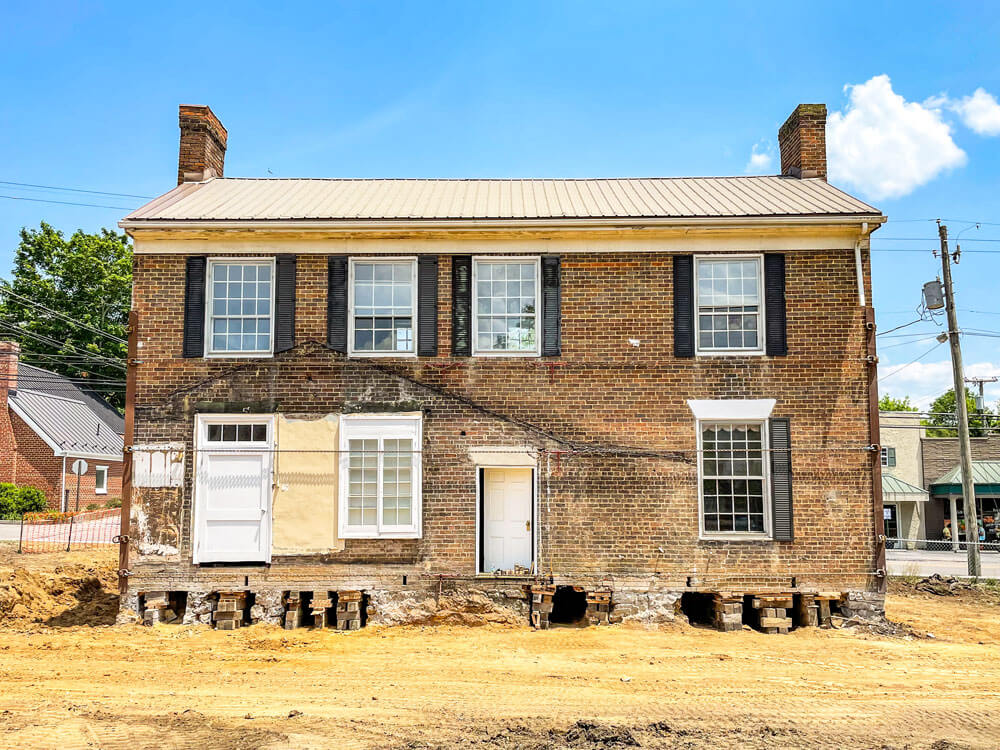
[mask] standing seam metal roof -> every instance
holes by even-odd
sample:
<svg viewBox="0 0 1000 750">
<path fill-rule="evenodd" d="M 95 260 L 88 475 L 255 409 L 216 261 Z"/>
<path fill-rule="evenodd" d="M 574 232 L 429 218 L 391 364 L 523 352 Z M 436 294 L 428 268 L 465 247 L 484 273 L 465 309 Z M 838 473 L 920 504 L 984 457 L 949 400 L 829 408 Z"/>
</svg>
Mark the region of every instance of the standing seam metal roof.
<svg viewBox="0 0 1000 750">
<path fill-rule="evenodd" d="M 141 226 L 143 221 L 393 220 L 436 220 L 486 219 L 507 220 L 560 219 L 719 218 L 733 217 L 880 216 L 879 210 L 847 194 L 823 180 L 776 176 L 746 177 L 590 179 L 459 180 L 437 179 L 328 179 L 217 178 L 200 183 L 184 183 L 129 214 L 120 224 Z"/>
<path fill-rule="evenodd" d="M 100 454 L 121 460 L 123 449 L 123 437 L 115 432 L 85 403 L 81 401 L 19 388 L 8 395 L 8 400 L 24 413 L 45 435 L 67 453 L 71 454 L 76 452 Z"/>
</svg>

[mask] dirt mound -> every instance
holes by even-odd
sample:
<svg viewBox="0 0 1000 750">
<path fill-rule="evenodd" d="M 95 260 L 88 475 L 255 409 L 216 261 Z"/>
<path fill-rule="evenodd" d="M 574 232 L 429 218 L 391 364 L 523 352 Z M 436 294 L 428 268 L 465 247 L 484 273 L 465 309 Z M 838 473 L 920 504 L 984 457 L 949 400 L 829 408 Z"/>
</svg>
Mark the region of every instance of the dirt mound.
<svg viewBox="0 0 1000 750">
<path fill-rule="evenodd" d="M 37 571 L 22 567 L 0 571 L 0 625 L 17 628 L 34 624 L 45 624 L 53 626 L 94 625 L 112 625 L 118 609 L 118 601 L 115 565 L 110 564 L 84 565 L 77 564 L 58 566 L 50 572 Z"/>
<path fill-rule="evenodd" d="M 924 578 L 908 577 L 890 578 L 889 587 L 890 594 L 901 596 L 914 596 L 926 598 L 954 597 L 966 602 L 984 604 L 1000 604 L 1000 585 L 995 581 L 975 581 L 936 574 Z"/>
</svg>

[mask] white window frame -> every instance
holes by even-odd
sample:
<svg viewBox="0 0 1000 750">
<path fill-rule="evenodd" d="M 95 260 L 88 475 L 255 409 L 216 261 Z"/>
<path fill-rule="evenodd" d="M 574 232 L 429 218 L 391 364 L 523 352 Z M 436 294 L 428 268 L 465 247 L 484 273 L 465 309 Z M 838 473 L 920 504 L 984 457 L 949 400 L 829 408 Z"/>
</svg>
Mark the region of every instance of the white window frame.
<svg viewBox="0 0 1000 750">
<path fill-rule="evenodd" d="M 888 467 L 888 446 L 880 446 L 880 465 L 883 467 Z"/>
<path fill-rule="evenodd" d="M 341 414 L 339 429 L 339 473 L 338 534 L 340 538 L 377 539 L 402 538 L 422 538 L 422 413 L 396 413 L 392 414 Z M 377 439 L 381 441 L 387 439 L 412 439 L 414 448 L 411 469 L 411 524 L 407 526 L 385 526 L 382 521 L 383 483 L 383 454 L 380 447 L 377 473 L 378 481 L 376 512 L 376 524 L 368 526 L 349 526 L 348 519 L 350 456 L 349 443 L 350 439 Z"/>
<path fill-rule="evenodd" d="M 770 460 L 769 418 L 722 418 L 696 418 L 698 498 L 699 540 L 741 541 L 764 541 L 773 539 Z M 740 425 L 744 424 L 761 424 L 762 453 L 764 532 L 724 531 L 705 531 L 704 492 L 704 478 L 703 464 L 704 454 L 702 433 L 705 426 L 712 425 Z"/>
<path fill-rule="evenodd" d="M 109 467 L 105 465 L 95 466 L 95 494 L 99 494 L 106 495 L 108 492 L 108 477 Z M 103 487 L 98 485 L 98 478 L 103 475 Z"/>
<path fill-rule="evenodd" d="M 542 318 L 542 305 L 541 272 L 540 266 L 541 256 L 474 256 L 472 266 L 472 292 L 471 296 L 472 334 L 472 355 L 479 357 L 540 357 L 543 331 L 541 330 Z M 533 263 L 535 270 L 535 322 L 536 342 L 534 351 L 523 350 L 521 351 L 487 350 L 478 349 L 478 266 L 480 262 L 493 263 L 516 263 L 520 264 Z"/>
<path fill-rule="evenodd" d="M 276 275 L 276 263 L 274 257 L 243 256 L 241 257 L 213 257 L 208 259 L 206 267 L 205 292 L 204 349 L 204 357 L 209 358 L 272 358 L 274 353 L 276 315 L 275 304 L 275 295 L 277 282 Z M 266 351 L 216 351 L 212 350 L 213 290 L 213 280 L 212 267 L 217 264 L 269 265 L 271 273 L 270 326 L 270 349 Z"/>
<path fill-rule="evenodd" d="M 416 256 L 392 256 L 388 257 L 376 256 L 349 257 L 348 282 L 348 355 L 352 357 L 416 357 L 418 345 L 418 266 Z M 391 351 L 361 351 L 355 350 L 355 263 L 382 264 L 408 262 L 412 265 L 411 287 L 412 331 L 413 350 L 409 352 Z"/>
<path fill-rule="evenodd" d="M 194 474 L 192 506 L 192 563 L 201 564 L 201 550 L 202 532 L 200 523 L 204 489 L 199 487 L 199 478 L 202 471 L 201 456 L 210 451 L 214 453 L 230 453 L 262 452 L 265 457 L 265 469 L 262 473 L 262 492 L 267 506 L 264 512 L 261 531 L 265 540 L 264 545 L 265 563 L 271 563 L 272 545 L 272 523 L 274 478 L 275 420 L 274 414 L 195 414 L 194 441 L 196 453 L 192 466 Z M 267 441 L 252 441 L 208 442 L 208 426 L 212 424 L 242 424 L 247 423 L 267 423 Z"/>
<path fill-rule="evenodd" d="M 694 256 L 694 289 L 693 293 L 695 350 L 697 356 L 763 356 L 765 352 L 766 321 L 765 316 L 764 267 L 763 254 L 754 254 L 699 254 Z M 699 264 L 703 261 L 724 261 L 753 260 L 757 261 L 758 273 L 758 292 L 759 296 L 758 327 L 758 347 L 751 348 L 702 349 L 700 344 L 699 285 Z"/>
</svg>

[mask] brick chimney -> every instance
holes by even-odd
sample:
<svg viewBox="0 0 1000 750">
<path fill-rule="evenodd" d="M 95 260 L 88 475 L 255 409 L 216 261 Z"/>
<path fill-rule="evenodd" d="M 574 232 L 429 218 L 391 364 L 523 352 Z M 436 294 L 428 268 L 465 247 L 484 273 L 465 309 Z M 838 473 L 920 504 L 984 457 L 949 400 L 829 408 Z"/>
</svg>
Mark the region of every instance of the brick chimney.
<svg viewBox="0 0 1000 750">
<path fill-rule="evenodd" d="M 16 478 L 17 448 L 10 419 L 10 412 L 8 404 L 8 392 L 16 389 L 17 368 L 20 347 L 18 343 L 9 341 L 0 341 L 0 482 L 14 482 Z"/>
<path fill-rule="evenodd" d="M 224 163 L 228 134 L 225 128 L 208 106 L 202 105 L 180 105 L 179 110 L 180 142 L 178 168 L 178 183 L 200 181 L 214 177 L 222 177 L 224 172 Z"/>
<path fill-rule="evenodd" d="M 17 376 L 20 347 L 19 343 L 11 341 L 0 341 L 0 395 L 2 404 L 6 409 L 6 398 L 8 391 L 17 391 Z"/>
<path fill-rule="evenodd" d="M 826 181 L 827 171 L 825 130 L 826 128 L 826 104 L 799 104 L 781 127 L 778 134 L 781 162 L 781 174 L 802 178 L 820 178 Z"/>
</svg>

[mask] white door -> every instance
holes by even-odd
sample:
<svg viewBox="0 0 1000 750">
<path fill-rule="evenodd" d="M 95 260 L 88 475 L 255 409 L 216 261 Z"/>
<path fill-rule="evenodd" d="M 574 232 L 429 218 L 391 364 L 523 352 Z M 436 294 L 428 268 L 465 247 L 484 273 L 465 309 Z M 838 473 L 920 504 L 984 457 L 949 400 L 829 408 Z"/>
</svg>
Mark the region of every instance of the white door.
<svg viewBox="0 0 1000 750">
<path fill-rule="evenodd" d="M 516 565 L 530 567 L 532 560 L 532 500 L 533 470 L 529 468 L 485 468 L 483 472 L 484 507 L 483 512 L 483 572 L 512 569 Z"/>
<path fill-rule="evenodd" d="M 272 485 L 270 439 L 271 423 L 269 418 L 212 418 L 204 418 L 200 425 L 197 461 L 194 562 L 270 562 L 270 501 Z"/>
</svg>

